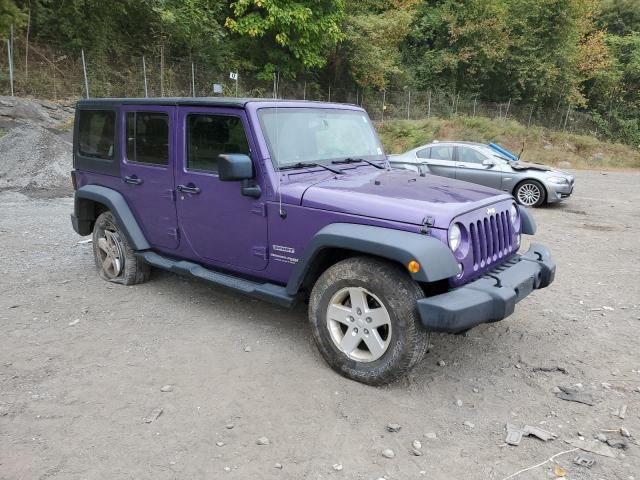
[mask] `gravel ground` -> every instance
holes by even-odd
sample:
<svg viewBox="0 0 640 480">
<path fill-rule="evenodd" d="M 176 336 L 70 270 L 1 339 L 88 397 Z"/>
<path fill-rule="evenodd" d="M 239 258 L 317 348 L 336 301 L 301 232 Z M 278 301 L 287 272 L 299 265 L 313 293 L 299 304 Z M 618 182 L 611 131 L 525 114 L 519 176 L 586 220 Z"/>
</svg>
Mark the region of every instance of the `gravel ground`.
<svg viewBox="0 0 640 480">
<path fill-rule="evenodd" d="M 623 438 L 617 431 L 624 426 L 630 433 L 625 450 L 615 449 L 616 458 L 594 455 L 596 464 L 590 469 L 573 465 L 574 451 L 556 458 L 571 479 L 640 479 L 640 358 L 637 339 L 640 332 L 639 173 L 577 171 L 577 193 L 566 203 L 535 211 L 540 232 L 535 239 L 550 246 L 559 266 L 555 284 L 525 299 L 511 318 L 497 324 L 481 326 L 461 336 L 433 335 L 431 353 L 405 380 L 384 388 L 367 387 L 338 376 L 325 365 L 311 342 L 304 307 L 289 311 L 159 271 L 145 285 L 126 287 L 104 283 L 94 273 L 90 244 L 80 244 L 69 223 L 72 199 L 29 198 L 14 192 L 0 193 L 0 479 L 191 479 L 195 478 L 352 479 L 501 479 L 573 447 L 565 441 L 603 433 L 614 443 Z M 504 444 L 506 422 L 542 427 L 559 435 L 548 443 L 528 436 L 517 447 Z M 578 384 L 595 400 L 593 406 L 557 399 L 553 387 Z M 554 478 L 552 462 L 517 476 L 520 480 Z M 422 456 L 412 454 L 412 441 L 420 440 Z M 389 422 L 401 425 L 399 432 L 387 432 Z M 381 455 L 386 448 L 395 451 L 392 459 Z M 626 404 L 624 420 L 614 414 Z"/>
</svg>

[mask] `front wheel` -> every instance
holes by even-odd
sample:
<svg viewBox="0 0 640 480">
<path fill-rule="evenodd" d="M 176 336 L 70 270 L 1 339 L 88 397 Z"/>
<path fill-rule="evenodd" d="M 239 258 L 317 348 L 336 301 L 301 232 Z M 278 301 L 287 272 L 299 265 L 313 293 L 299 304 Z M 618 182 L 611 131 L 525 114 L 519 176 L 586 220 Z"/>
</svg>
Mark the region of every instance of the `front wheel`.
<svg viewBox="0 0 640 480">
<path fill-rule="evenodd" d="M 340 262 L 327 269 L 319 278 L 312 291 L 309 306 L 309 318 L 314 339 L 323 357 L 332 368 L 348 378 L 371 385 L 381 385 L 397 380 L 423 358 L 428 346 L 428 335 L 420 324 L 416 306 L 416 301 L 424 296 L 421 289 L 400 266 L 383 260 L 367 257 L 354 257 Z"/>
<path fill-rule="evenodd" d="M 544 203 L 546 196 L 545 190 L 542 184 L 534 180 L 525 180 L 517 186 L 514 195 L 518 203 L 527 207 L 539 207 Z"/>
</svg>

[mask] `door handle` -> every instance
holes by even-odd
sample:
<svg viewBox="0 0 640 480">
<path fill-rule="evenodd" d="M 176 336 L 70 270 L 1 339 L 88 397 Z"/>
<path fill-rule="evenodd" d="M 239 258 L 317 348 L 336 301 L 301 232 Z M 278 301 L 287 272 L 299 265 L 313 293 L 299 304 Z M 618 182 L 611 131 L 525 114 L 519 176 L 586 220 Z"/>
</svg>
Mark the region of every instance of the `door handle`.
<svg viewBox="0 0 640 480">
<path fill-rule="evenodd" d="M 133 176 L 125 176 L 123 179 L 124 182 L 129 184 L 138 185 L 142 184 L 143 180 L 135 175 L 131 175 Z"/>
<path fill-rule="evenodd" d="M 460 168 L 466 168 L 466 165 L 462 164 L 458 164 L 457 167 Z"/>
<path fill-rule="evenodd" d="M 185 185 L 177 185 L 176 190 L 182 193 L 199 194 L 201 190 L 200 188 L 190 183 L 191 184 Z"/>
</svg>

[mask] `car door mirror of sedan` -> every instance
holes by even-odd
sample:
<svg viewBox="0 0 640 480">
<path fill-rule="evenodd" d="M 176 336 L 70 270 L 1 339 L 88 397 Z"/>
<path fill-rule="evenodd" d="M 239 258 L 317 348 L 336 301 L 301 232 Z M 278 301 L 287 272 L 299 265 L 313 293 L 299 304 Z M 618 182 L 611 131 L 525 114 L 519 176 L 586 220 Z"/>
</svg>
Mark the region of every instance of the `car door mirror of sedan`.
<svg viewBox="0 0 640 480">
<path fill-rule="evenodd" d="M 494 160 L 490 159 L 486 159 L 481 163 L 485 166 L 488 167 L 492 167 L 496 164 Z"/>
</svg>

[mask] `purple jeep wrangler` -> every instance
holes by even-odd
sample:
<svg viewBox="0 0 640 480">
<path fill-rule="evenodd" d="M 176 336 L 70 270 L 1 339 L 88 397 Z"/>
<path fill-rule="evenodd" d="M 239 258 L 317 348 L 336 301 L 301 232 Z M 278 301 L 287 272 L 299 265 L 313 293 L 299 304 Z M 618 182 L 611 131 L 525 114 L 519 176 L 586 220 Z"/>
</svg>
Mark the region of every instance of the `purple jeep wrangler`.
<svg viewBox="0 0 640 480">
<path fill-rule="evenodd" d="M 310 102 L 233 99 L 162 98 L 154 99 L 97 99 L 78 102 L 74 136 L 74 165 L 75 209 L 71 222 L 79 235 L 92 234 L 96 268 L 103 279 L 128 285 L 147 281 L 151 265 L 196 278 L 286 307 L 308 299 L 310 328 L 320 351 L 330 366 L 348 378 L 375 385 L 394 381 L 419 362 L 427 350 L 429 331 L 460 333 L 482 323 L 499 321 L 513 313 L 516 303 L 536 289 L 547 287 L 554 280 L 555 266 L 546 247 L 534 243 L 526 253 L 518 253 L 522 234 L 534 234 L 536 226 L 527 210 L 516 205 L 510 195 L 485 187 L 435 176 L 422 177 L 409 170 L 391 169 L 367 113 L 357 106 Z"/>
</svg>

